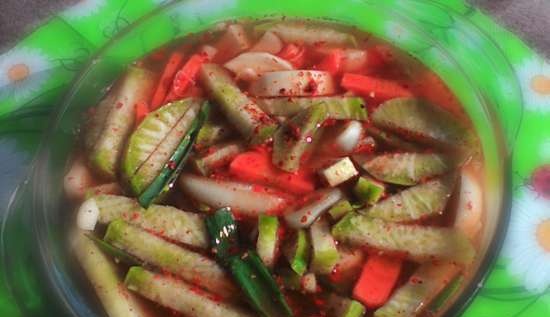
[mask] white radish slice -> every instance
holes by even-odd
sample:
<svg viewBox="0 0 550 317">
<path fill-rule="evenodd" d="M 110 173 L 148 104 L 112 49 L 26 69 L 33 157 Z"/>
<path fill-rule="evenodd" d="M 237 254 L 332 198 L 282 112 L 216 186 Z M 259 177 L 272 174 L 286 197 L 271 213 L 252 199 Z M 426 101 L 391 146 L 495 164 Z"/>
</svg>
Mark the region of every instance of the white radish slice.
<svg viewBox="0 0 550 317">
<path fill-rule="evenodd" d="M 359 71 L 366 65 L 367 61 L 367 53 L 365 50 L 348 48 L 350 49 L 340 49 L 343 55 L 342 68 L 344 72 L 355 72 Z M 323 57 L 328 55 L 333 52 L 335 48 L 321 46 L 315 49 L 315 52 Z"/>
<path fill-rule="evenodd" d="M 314 193 L 309 203 L 297 210 L 287 213 L 284 217 L 287 224 L 291 227 L 296 229 L 309 227 L 314 221 L 333 205 L 343 198 L 343 194 L 341 190 L 337 188 L 333 188 L 331 189 L 327 189 Z"/>
<path fill-rule="evenodd" d="M 226 63 L 225 63 L 224 67 L 236 74 L 237 78 L 245 80 L 254 80 L 264 73 L 269 72 L 287 70 L 292 70 L 293 68 L 292 64 L 285 60 L 269 53 L 261 52 L 247 52 L 239 55 Z"/>
<path fill-rule="evenodd" d="M 343 72 L 355 72 L 360 70 L 366 65 L 367 61 L 367 52 L 363 50 L 355 49 L 344 49 Z"/>
<path fill-rule="evenodd" d="M 198 53 L 200 54 L 204 54 L 210 61 L 214 59 L 218 52 L 218 50 L 216 47 L 209 45 L 203 45 L 199 48 Z"/>
<path fill-rule="evenodd" d="M 93 231 L 98 221 L 100 211 L 96 201 L 94 198 L 90 198 L 83 203 L 80 207 L 77 213 L 77 224 L 78 228 L 89 231 Z"/>
<path fill-rule="evenodd" d="M 230 207 L 235 211 L 243 215 L 254 217 L 260 214 L 272 213 L 282 209 L 287 204 L 285 199 L 271 192 L 266 187 L 238 182 L 218 180 L 189 174 L 185 174 L 180 177 L 179 183 L 183 191 L 193 199 L 206 204 L 214 208 Z"/>
<path fill-rule="evenodd" d="M 250 87 L 250 92 L 254 95 L 260 97 L 274 97 L 315 96 L 331 95 L 336 93 L 336 86 L 330 73 L 322 71 L 298 70 L 291 70 L 287 71 L 266 72 L 261 77 L 252 83 Z"/>
<path fill-rule="evenodd" d="M 250 50 L 252 52 L 265 52 L 273 54 L 279 53 L 283 48 L 283 43 L 279 37 L 274 33 L 270 31 L 266 31 L 260 39 Z"/>
<path fill-rule="evenodd" d="M 461 175 L 461 180 L 459 198 L 455 226 L 465 233 L 472 241 L 475 241 L 482 227 L 483 202 L 482 187 L 478 179 L 476 171 L 468 167 L 463 167 Z"/>
<path fill-rule="evenodd" d="M 223 55 L 227 58 L 231 58 L 244 51 L 250 48 L 251 44 L 244 29 L 242 25 L 237 24 L 233 24 L 228 26 L 226 31 L 224 35 L 219 40 L 216 45 L 219 55 Z"/>
<path fill-rule="evenodd" d="M 78 156 L 73 162 L 68 172 L 64 178 L 64 189 L 67 196 L 72 199 L 77 200 L 82 200 L 84 197 L 87 189 L 95 185 L 95 181 L 91 171 L 87 166 L 84 158 Z"/>
<path fill-rule="evenodd" d="M 359 143 L 364 132 L 363 126 L 360 122 L 356 121 L 350 121 L 344 125 L 343 130 L 336 136 L 335 141 L 335 146 L 338 151 L 342 154 L 346 155 L 352 153 Z"/>
</svg>

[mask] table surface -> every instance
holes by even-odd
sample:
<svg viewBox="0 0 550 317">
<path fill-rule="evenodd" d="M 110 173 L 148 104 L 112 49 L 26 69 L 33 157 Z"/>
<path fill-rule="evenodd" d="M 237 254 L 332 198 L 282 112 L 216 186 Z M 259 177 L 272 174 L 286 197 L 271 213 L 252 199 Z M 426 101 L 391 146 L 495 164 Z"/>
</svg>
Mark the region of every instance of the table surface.
<svg viewBox="0 0 550 317">
<path fill-rule="evenodd" d="M 546 34 L 550 29 L 550 0 L 468 0 L 472 3 L 482 8 L 496 19 L 519 35 L 542 55 L 550 59 L 550 37 Z M 54 13 L 79 1 L 77 0 L 0 0 L 0 53 L 11 47 L 22 37 Z"/>
</svg>

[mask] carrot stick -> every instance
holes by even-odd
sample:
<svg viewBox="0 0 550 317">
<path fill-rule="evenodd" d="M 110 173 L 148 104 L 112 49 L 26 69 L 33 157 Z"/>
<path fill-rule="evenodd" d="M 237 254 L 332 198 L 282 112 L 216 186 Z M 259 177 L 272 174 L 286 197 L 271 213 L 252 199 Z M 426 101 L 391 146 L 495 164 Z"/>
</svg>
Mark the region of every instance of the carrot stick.
<svg viewBox="0 0 550 317">
<path fill-rule="evenodd" d="M 183 61 L 184 55 L 183 53 L 177 51 L 172 53 L 166 64 L 151 102 L 151 110 L 155 110 L 161 106 L 166 98 L 167 93 L 169 89 L 173 79 L 176 73 Z"/>
<path fill-rule="evenodd" d="M 353 297 L 369 308 L 376 308 L 382 306 L 389 298 L 400 275 L 403 260 L 386 256 L 374 255 L 369 257 L 363 268 L 361 275 L 353 290 Z"/>
</svg>

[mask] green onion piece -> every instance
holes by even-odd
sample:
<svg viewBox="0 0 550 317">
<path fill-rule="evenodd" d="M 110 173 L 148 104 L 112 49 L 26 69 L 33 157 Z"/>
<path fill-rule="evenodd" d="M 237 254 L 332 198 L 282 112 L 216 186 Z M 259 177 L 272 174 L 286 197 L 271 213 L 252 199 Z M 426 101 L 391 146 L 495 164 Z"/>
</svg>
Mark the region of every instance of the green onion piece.
<svg viewBox="0 0 550 317">
<path fill-rule="evenodd" d="M 138 201 L 142 207 L 147 208 L 153 203 L 162 199 L 174 186 L 174 184 L 186 163 L 189 156 L 193 148 L 193 145 L 202 126 L 208 117 L 210 110 L 210 102 L 205 102 L 202 106 L 197 118 L 194 119 L 187 133 L 180 143 L 178 147 L 172 155 L 159 174 L 147 188 L 138 198 Z"/>
<path fill-rule="evenodd" d="M 109 243 L 99 238 L 98 238 L 91 234 L 85 234 L 86 237 L 95 243 L 98 248 L 106 254 L 110 256 L 123 263 L 134 266 L 135 265 L 143 265 L 144 263 L 137 258 L 128 253 L 121 249 L 116 247 Z"/>
<path fill-rule="evenodd" d="M 252 306 L 261 316 L 268 317 L 293 316 L 292 312 L 278 286 L 267 268 L 257 254 L 252 250 L 244 252 L 239 250 L 237 225 L 231 213 L 229 208 L 223 208 L 206 218 L 206 225 L 214 252 L 218 261 L 228 269 Z"/>
</svg>

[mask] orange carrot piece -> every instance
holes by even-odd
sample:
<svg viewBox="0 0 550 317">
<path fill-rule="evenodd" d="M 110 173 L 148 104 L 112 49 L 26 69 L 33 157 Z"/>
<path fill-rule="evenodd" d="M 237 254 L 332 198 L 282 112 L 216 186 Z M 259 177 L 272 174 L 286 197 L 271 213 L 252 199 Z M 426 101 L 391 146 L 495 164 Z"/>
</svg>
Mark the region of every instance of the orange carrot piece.
<svg viewBox="0 0 550 317">
<path fill-rule="evenodd" d="M 182 63 L 184 58 L 184 54 L 180 52 L 176 51 L 171 55 L 166 64 L 151 102 L 151 110 L 154 110 L 158 108 L 163 104 L 173 79 Z"/>
<path fill-rule="evenodd" d="M 397 82 L 385 79 L 368 76 L 347 73 L 342 77 L 341 86 L 348 90 L 356 93 L 365 97 L 369 97 L 382 102 L 391 99 L 401 97 L 412 97 L 413 95 L 410 90 L 404 87 Z"/>
<path fill-rule="evenodd" d="M 403 260 L 398 258 L 378 255 L 374 255 L 369 257 L 364 265 L 359 279 L 353 290 L 353 297 L 369 308 L 376 308 L 382 306 L 389 298 L 399 278 L 401 270 L 403 264 Z"/>
</svg>

